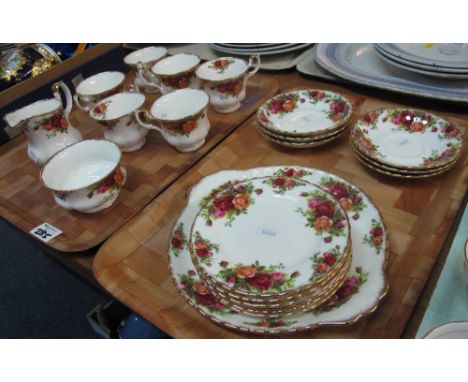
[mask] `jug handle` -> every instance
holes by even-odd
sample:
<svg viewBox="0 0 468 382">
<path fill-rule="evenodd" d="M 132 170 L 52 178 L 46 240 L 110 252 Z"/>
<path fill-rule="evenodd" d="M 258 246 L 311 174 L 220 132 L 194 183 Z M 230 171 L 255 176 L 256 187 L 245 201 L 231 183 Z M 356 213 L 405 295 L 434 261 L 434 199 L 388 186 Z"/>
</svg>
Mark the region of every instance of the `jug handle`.
<svg viewBox="0 0 468 382">
<path fill-rule="evenodd" d="M 141 61 L 137 63 L 137 70 L 136 75 L 145 85 L 158 88 L 160 92 L 162 92 L 162 88 L 161 84 L 158 83 L 158 78 L 154 76 L 151 72 L 147 73 L 144 69 L 143 63 Z M 150 79 L 149 81 L 146 77 L 147 75 Z M 157 82 L 152 82 L 153 80 Z"/>
<path fill-rule="evenodd" d="M 151 123 L 145 122 L 140 116 L 142 114 L 145 120 L 149 120 L 150 118 L 147 111 L 142 108 L 138 108 L 140 109 L 135 110 L 134 115 L 135 113 L 135 117 L 139 124 L 145 128 L 153 130 L 156 130 L 162 134 L 162 129 L 158 126 Z"/>
<path fill-rule="evenodd" d="M 261 62 L 260 57 L 258 54 L 252 54 L 249 59 L 248 65 L 249 69 L 252 67 L 254 68 L 248 72 L 247 75 L 249 77 L 253 75 L 259 70 Z"/>
<path fill-rule="evenodd" d="M 67 120 L 71 111 L 73 102 L 71 93 L 69 88 L 63 81 L 59 81 L 55 83 L 54 83 L 52 87 L 52 90 L 55 98 L 61 102 L 62 102 L 62 100 L 60 94 L 60 88 L 61 88 L 65 95 L 65 101 L 66 103 L 64 109 L 64 114 Z"/>
</svg>

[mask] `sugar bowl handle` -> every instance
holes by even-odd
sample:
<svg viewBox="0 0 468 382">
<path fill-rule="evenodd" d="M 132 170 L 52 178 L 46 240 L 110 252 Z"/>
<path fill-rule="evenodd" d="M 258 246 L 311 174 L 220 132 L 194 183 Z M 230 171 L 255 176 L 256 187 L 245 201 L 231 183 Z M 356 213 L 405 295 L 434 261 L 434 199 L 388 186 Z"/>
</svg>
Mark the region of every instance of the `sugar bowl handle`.
<svg viewBox="0 0 468 382">
<path fill-rule="evenodd" d="M 72 96 L 70 90 L 66 84 L 62 81 L 58 81 L 52 85 L 52 90 L 55 98 L 61 102 L 63 104 L 60 93 L 60 89 L 63 89 L 62 90 L 65 95 L 64 116 L 68 119 L 70 113 L 72 108 L 73 101 Z"/>
<path fill-rule="evenodd" d="M 260 68 L 261 60 L 260 61 L 260 56 L 257 54 L 252 54 L 249 59 L 248 66 L 250 70 L 248 71 L 247 76 L 249 77 L 257 73 Z"/>
</svg>

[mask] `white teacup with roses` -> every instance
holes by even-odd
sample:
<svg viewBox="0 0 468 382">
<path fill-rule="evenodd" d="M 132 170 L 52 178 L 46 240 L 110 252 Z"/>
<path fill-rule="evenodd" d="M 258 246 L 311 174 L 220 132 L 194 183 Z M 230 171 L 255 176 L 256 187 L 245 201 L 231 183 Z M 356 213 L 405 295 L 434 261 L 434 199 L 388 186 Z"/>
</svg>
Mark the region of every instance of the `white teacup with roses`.
<svg viewBox="0 0 468 382">
<path fill-rule="evenodd" d="M 162 96 L 153 103 L 149 115 L 147 111 L 143 109 L 136 113 L 137 120 L 142 126 L 159 131 L 167 142 L 181 152 L 191 152 L 196 150 L 203 145 L 210 128 L 210 123 L 207 116 L 207 109 L 209 101 L 209 97 L 204 91 L 196 89 L 181 89 Z M 150 120 L 157 122 L 157 125 L 149 122 Z"/>
<path fill-rule="evenodd" d="M 136 119 L 135 114 L 145 102 L 145 96 L 140 93 L 123 92 L 108 97 L 101 101 L 92 108 L 89 115 L 102 126 L 105 139 L 117 144 L 122 152 L 131 152 L 139 150 L 146 142 L 147 129 L 140 125 Z"/>
<path fill-rule="evenodd" d="M 155 87 L 159 89 L 162 94 L 167 94 L 175 90 L 189 88 L 196 89 L 200 89 L 200 82 L 195 73 L 196 68 L 200 65 L 200 59 L 197 55 L 182 53 L 167 57 L 155 63 L 152 67 L 150 71 L 145 71 L 143 63 L 137 63 L 138 75 L 139 77 L 146 86 Z"/>
<path fill-rule="evenodd" d="M 210 103 L 214 106 L 215 110 L 221 113 L 227 113 L 232 112 L 240 108 L 241 102 L 245 99 L 246 93 L 247 80 L 258 71 L 260 66 L 260 57 L 257 55 L 252 55 L 247 63 L 245 60 L 232 57 L 224 57 L 209 61 L 201 65 L 196 72 L 197 77 L 201 80 L 203 89 L 206 91 L 210 98 Z"/>
</svg>

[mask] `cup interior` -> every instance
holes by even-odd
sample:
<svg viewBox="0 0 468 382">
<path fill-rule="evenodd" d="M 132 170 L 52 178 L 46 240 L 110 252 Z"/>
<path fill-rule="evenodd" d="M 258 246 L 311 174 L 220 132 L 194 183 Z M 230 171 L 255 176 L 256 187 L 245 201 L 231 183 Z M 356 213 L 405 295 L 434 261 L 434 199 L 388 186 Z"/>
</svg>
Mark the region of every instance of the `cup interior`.
<svg viewBox="0 0 468 382">
<path fill-rule="evenodd" d="M 141 49 L 137 50 L 125 56 L 124 61 L 127 65 L 136 65 L 138 62 L 142 62 L 144 64 L 161 59 L 163 57 L 167 54 L 167 49 L 163 47 L 157 47 L 151 46 Z"/>
<path fill-rule="evenodd" d="M 211 81 L 221 81 L 233 78 L 239 77 L 247 71 L 248 67 L 247 63 L 243 60 L 237 58 L 231 57 L 224 57 L 207 62 L 203 64 L 197 69 L 196 73 L 198 77 L 204 80 Z"/>
<path fill-rule="evenodd" d="M 97 120 L 110 120 L 117 119 L 121 117 L 131 113 L 136 110 L 143 105 L 145 100 L 145 96 L 141 93 L 137 93 L 123 92 L 108 97 L 101 101 L 92 108 L 90 113 L 91 117 Z M 106 113 L 96 113 L 96 108 L 102 104 L 107 104 Z"/>
<path fill-rule="evenodd" d="M 204 91 L 195 89 L 180 89 L 165 95 L 161 97 L 153 103 L 151 110 L 152 116 L 157 119 L 170 121 L 179 120 L 194 115 L 204 109 L 208 105 L 209 99 L 208 95 Z"/>
<path fill-rule="evenodd" d="M 85 140 L 67 147 L 56 154 L 46 163 L 41 173 L 41 178 L 45 186 L 54 191 L 72 191 L 88 187 L 103 179 L 111 173 L 116 167 L 120 161 L 121 153 L 117 145 L 111 142 L 103 140 Z"/>
<path fill-rule="evenodd" d="M 9 126 L 15 126 L 22 121 L 43 114 L 50 113 L 56 110 L 62 103 L 58 100 L 53 98 L 35 102 L 22 108 L 8 114 L 4 118 Z"/>
<path fill-rule="evenodd" d="M 200 61 L 199 57 L 195 55 L 191 54 L 180 53 L 163 59 L 155 64 L 152 68 L 152 72 L 158 75 L 171 75 L 180 73 L 191 69 L 198 65 Z"/>
<path fill-rule="evenodd" d="M 124 80 L 125 76 L 123 73 L 115 71 L 109 71 L 96 74 L 84 80 L 80 83 L 76 89 L 76 92 L 80 95 L 85 96 L 96 95 L 107 91 L 116 87 L 121 84 Z"/>
</svg>

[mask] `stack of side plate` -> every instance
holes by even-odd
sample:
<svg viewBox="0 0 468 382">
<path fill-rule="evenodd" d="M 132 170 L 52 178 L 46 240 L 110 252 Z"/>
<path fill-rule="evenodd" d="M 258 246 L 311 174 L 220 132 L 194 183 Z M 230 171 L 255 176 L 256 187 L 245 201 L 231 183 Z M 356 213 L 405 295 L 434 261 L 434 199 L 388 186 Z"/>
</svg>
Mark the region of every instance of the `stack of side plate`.
<svg viewBox="0 0 468 382">
<path fill-rule="evenodd" d="M 214 50 L 225 54 L 240 55 L 245 55 L 258 54 L 264 56 L 269 56 L 276 55 L 298 51 L 306 48 L 313 44 L 303 43 L 252 43 L 248 44 L 236 43 L 216 43 L 208 45 Z"/>
<path fill-rule="evenodd" d="M 258 109 L 257 118 L 259 124 L 258 129 L 262 136 L 271 141 L 286 147 L 299 148 L 308 148 L 323 145 L 340 137 L 344 131 L 352 115 L 352 104 L 347 98 L 340 94 L 334 92 L 315 89 L 308 89 L 304 90 L 295 90 L 280 94 L 269 100 Z"/>
<path fill-rule="evenodd" d="M 339 203 L 330 195 L 315 185 L 302 179 L 309 172 L 287 168 L 272 175 L 244 180 L 232 180 L 207 192 L 190 232 L 189 245 L 192 261 L 199 275 L 212 294 L 224 304 L 241 313 L 258 317 L 273 318 L 310 310 L 329 299 L 342 285 L 351 263 L 351 234 L 348 218 Z"/>
<path fill-rule="evenodd" d="M 436 115 L 425 111 L 409 109 L 382 109 L 367 113 L 359 119 L 353 127 L 350 140 L 350 145 L 359 161 L 364 165 L 380 173 L 399 178 L 425 178 L 441 174 L 452 168 L 463 153 L 463 138 L 461 132 L 455 125 Z"/>
<path fill-rule="evenodd" d="M 317 326 L 349 324 L 374 311 L 388 289 L 385 272 L 388 254 L 387 235 L 380 213 L 360 189 L 332 174 L 309 168 L 284 166 L 277 166 L 238 171 L 224 171 L 208 176 L 192 188 L 187 205 L 174 225 L 169 244 L 169 263 L 175 285 L 183 297 L 204 316 L 221 325 L 246 332 L 265 333 L 291 332 L 309 329 Z"/>
<path fill-rule="evenodd" d="M 468 79 L 468 44 L 412 44 L 404 43 L 402 44 L 375 44 L 374 47 L 378 55 L 389 64 L 404 70 L 432 77 L 436 77 L 442 79 L 455 79 L 464 80 Z"/>
</svg>

